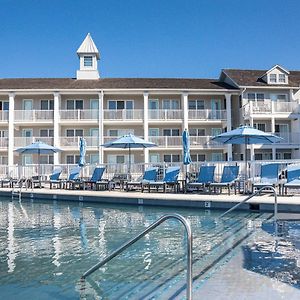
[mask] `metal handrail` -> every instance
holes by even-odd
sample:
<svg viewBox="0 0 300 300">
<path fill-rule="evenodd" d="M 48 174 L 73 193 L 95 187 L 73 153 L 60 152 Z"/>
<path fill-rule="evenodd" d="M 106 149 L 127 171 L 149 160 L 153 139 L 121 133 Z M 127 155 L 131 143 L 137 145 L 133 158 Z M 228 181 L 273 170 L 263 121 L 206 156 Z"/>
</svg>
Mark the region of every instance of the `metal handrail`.
<svg viewBox="0 0 300 300">
<path fill-rule="evenodd" d="M 277 201 L 277 194 L 275 188 L 272 186 L 265 186 L 263 187 L 254 193 L 249 196 L 241 202 L 240 202 L 225 212 L 218 217 L 221 218 L 230 212 L 234 210 L 241 205 L 248 201 L 248 200 L 261 193 L 261 191 L 265 190 L 266 189 L 271 189 L 273 193 L 274 197 L 274 219 L 277 224 L 277 221 L 278 206 Z"/>
<path fill-rule="evenodd" d="M 187 235 L 187 278 L 186 276 L 187 282 L 187 290 L 186 294 L 188 300 L 192 300 L 192 234 L 191 227 L 189 221 L 182 216 L 178 214 L 174 213 L 175 214 L 167 214 L 163 216 L 149 226 L 143 231 L 139 234 L 121 246 L 117 249 L 111 254 L 107 256 L 101 261 L 87 271 L 81 276 L 83 280 L 88 276 L 97 270 L 108 262 L 115 257 L 121 253 L 130 246 L 136 242 L 148 233 L 165 221 L 172 218 L 180 221 L 184 225 Z"/>
</svg>

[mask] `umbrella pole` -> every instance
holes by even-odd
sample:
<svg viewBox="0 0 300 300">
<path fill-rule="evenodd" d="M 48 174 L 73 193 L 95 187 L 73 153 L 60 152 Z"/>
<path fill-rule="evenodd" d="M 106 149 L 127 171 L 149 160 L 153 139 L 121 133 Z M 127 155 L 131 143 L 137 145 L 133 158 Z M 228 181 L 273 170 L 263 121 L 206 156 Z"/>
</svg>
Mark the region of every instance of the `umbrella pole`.
<svg viewBox="0 0 300 300">
<path fill-rule="evenodd" d="M 247 149 L 248 139 L 245 135 L 245 180 L 244 189 L 244 193 L 247 193 L 248 192 L 247 185 L 248 176 L 247 163 Z"/>
<path fill-rule="evenodd" d="M 129 158 L 128 173 L 128 179 L 131 180 L 131 148 L 129 144 Z"/>
</svg>

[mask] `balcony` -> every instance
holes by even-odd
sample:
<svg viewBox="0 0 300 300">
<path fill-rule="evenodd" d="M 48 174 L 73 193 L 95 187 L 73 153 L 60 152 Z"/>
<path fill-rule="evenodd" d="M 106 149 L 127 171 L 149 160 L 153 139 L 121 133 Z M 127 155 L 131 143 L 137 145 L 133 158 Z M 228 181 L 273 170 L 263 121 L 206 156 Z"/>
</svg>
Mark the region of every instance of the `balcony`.
<svg viewBox="0 0 300 300">
<path fill-rule="evenodd" d="M 44 122 L 53 122 L 54 111 L 52 110 L 15 110 L 14 113 L 14 117 L 16 122 L 37 122 L 35 121 Z"/>
<path fill-rule="evenodd" d="M 61 120 L 72 121 L 74 120 L 79 121 L 97 121 L 99 118 L 99 114 L 98 110 L 82 110 L 79 109 L 75 110 L 60 110 L 60 118 Z"/>
<path fill-rule="evenodd" d="M 9 112 L 7 111 L 0 111 L 0 123 L 4 122 L 8 122 L 9 114 Z"/>
<path fill-rule="evenodd" d="M 242 107 L 243 115 L 244 116 L 248 117 L 253 114 L 280 114 L 284 113 L 289 114 L 294 113 L 298 113 L 298 103 L 294 102 L 279 102 L 268 100 L 264 100 L 266 101 L 257 102 L 251 101 Z"/>
<path fill-rule="evenodd" d="M 14 140 L 14 147 L 18 148 L 20 147 L 24 147 L 31 144 L 32 143 L 37 141 L 41 141 L 48 144 L 53 146 L 53 142 L 54 138 L 52 137 L 15 137 Z"/>
<path fill-rule="evenodd" d="M 202 110 L 189 110 L 188 112 L 188 116 L 189 120 L 226 120 L 226 110 L 217 110 L 206 109 Z"/>
<path fill-rule="evenodd" d="M 182 120 L 183 118 L 183 111 L 181 110 L 176 110 L 166 109 L 162 110 L 156 109 L 150 109 L 148 110 L 149 116 L 149 120 Z"/>
<path fill-rule="evenodd" d="M 8 137 L 0 137 L 0 149 L 4 149 L 3 148 L 7 149 L 8 147 Z"/>
<path fill-rule="evenodd" d="M 135 109 L 135 110 L 122 109 L 120 110 L 105 110 L 103 111 L 104 115 L 104 120 L 119 121 L 131 121 L 129 120 L 136 121 L 142 121 L 144 117 L 143 114 L 144 111 Z"/>
<path fill-rule="evenodd" d="M 182 148 L 182 137 L 180 136 L 149 136 L 149 141 L 154 143 L 160 147 L 163 148 L 171 148 L 173 147 L 178 148 Z M 211 141 L 212 136 L 190 136 L 190 147 L 191 149 L 196 148 L 204 148 L 208 149 L 213 148 L 213 149 L 218 148 L 224 148 L 224 144 L 218 143 Z"/>
<path fill-rule="evenodd" d="M 274 134 L 282 138 L 277 144 L 284 145 L 282 144 L 291 145 L 300 145 L 300 133 L 282 132 L 275 132 Z"/>
<path fill-rule="evenodd" d="M 79 136 L 74 136 L 70 137 L 64 136 L 65 137 L 60 137 L 60 146 L 62 147 L 79 148 L 79 144 L 80 138 Z M 86 141 L 87 148 L 98 148 L 99 146 L 99 141 L 98 137 L 92 136 L 85 136 L 84 138 Z"/>
</svg>

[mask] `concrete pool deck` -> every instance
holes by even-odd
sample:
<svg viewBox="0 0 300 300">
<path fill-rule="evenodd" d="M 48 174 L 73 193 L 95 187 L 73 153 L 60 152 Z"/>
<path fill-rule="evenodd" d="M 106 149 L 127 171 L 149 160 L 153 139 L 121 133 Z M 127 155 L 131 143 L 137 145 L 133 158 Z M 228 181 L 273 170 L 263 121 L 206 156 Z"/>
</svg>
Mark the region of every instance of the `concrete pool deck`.
<svg viewBox="0 0 300 300">
<path fill-rule="evenodd" d="M 219 194 L 191 193 L 186 194 L 178 193 L 145 192 L 143 193 L 135 191 L 126 192 L 117 190 L 111 191 L 72 190 L 60 189 L 36 188 L 34 189 L 23 189 L 21 198 L 24 199 L 56 200 L 106 203 L 115 204 L 150 205 L 188 207 L 193 207 L 210 209 L 228 209 L 245 199 L 248 195 L 236 194 L 228 195 L 227 193 Z M 238 208 L 246 210 L 250 209 L 255 210 L 270 211 L 274 210 L 274 196 L 270 193 L 254 197 L 242 205 Z M 278 196 L 278 212 L 289 212 L 300 213 L 300 194 L 284 196 Z M 0 197 L 12 197 L 12 188 L 0 188 Z M 14 195 L 14 199 L 18 199 L 18 195 Z"/>
</svg>

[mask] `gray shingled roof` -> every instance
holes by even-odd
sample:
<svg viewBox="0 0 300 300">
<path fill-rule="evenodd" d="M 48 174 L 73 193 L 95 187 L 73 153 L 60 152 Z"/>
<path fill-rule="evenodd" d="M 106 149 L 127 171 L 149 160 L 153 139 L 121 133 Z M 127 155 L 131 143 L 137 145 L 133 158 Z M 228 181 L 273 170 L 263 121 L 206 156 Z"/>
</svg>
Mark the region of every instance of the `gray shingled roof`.
<svg viewBox="0 0 300 300">
<path fill-rule="evenodd" d="M 237 89 L 216 79 L 189 79 L 167 78 L 107 78 L 92 80 L 80 80 L 69 78 L 12 78 L 10 79 L 0 79 L 0 90 L 36 89 L 55 89 L 59 90 L 64 89 L 153 89 L 226 89 Z"/>
<path fill-rule="evenodd" d="M 266 83 L 260 79 L 268 70 L 250 70 L 230 69 L 224 69 L 223 72 L 224 72 L 235 82 L 240 86 L 269 86 L 271 85 Z M 300 71 L 290 71 L 289 77 L 288 84 L 284 84 L 280 85 L 278 84 L 274 84 L 274 86 L 290 86 L 294 87 L 300 85 Z"/>
</svg>

